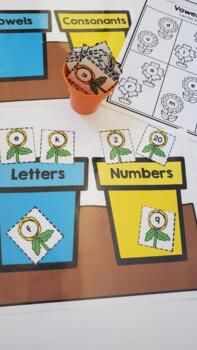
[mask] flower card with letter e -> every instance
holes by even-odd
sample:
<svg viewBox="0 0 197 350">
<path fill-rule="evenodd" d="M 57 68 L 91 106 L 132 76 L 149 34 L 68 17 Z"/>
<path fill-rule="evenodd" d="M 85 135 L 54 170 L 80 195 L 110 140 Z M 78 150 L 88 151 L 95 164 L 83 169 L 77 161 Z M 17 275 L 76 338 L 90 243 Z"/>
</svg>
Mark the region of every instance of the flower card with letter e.
<svg viewBox="0 0 197 350">
<path fill-rule="evenodd" d="M 120 130 L 112 130 L 100 131 L 100 135 L 104 156 L 105 154 L 105 159 L 106 163 L 110 164 L 119 163 L 131 162 L 135 161 L 135 156 L 130 133 L 129 129 L 122 129 Z"/>
<path fill-rule="evenodd" d="M 175 136 L 172 135 L 162 130 L 153 127 L 149 125 L 148 125 L 145 130 L 138 147 L 137 152 L 138 154 L 163 165 L 165 165 L 169 156 L 175 141 Z"/>
<path fill-rule="evenodd" d="M 27 214 L 7 232 L 9 236 L 24 253 L 26 255 L 31 259 L 33 263 L 37 264 L 63 237 L 56 227 L 52 224 L 38 208 L 34 208 Z"/>
<path fill-rule="evenodd" d="M 57 130 L 42 130 L 41 145 L 41 162 L 46 163 L 72 164 L 73 164 L 74 160 L 74 152 L 75 134 L 73 131 Z"/>
<path fill-rule="evenodd" d="M 0 142 L 1 158 L 1 162 L 6 164 L 9 163 L 17 163 L 34 162 L 36 159 L 35 154 L 34 137 L 34 133 L 32 128 L 14 128 L 12 129 L 4 129 L 0 130 Z"/>
</svg>

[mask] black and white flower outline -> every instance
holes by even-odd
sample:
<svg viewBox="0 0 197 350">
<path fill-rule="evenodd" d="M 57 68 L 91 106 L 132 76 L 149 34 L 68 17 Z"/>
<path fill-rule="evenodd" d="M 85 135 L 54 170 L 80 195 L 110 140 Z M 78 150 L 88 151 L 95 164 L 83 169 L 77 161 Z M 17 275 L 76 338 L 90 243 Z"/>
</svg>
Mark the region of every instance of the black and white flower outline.
<svg viewBox="0 0 197 350">
<path fill-rule="evenodd" d="M 175 94 L 169 93 L 166 94 L 165 93 L 161 99 L 161 104 L 164 110 L 161 111 L 161 115 L 163 119 L 168 121 L 172 122 L 176 121 L 178 117 L 177 114 L 181 112 L 183 110 L 184 106 L 184 104 L 180 97 Z"/>
<path fill-rule="evenodd" d="M 137 47 L 139 52 L 144 54 L 148 54 L 152 53 L 153 49 L 153 48 L 157 46 L 159 42 L 157 35 L 150 31 L 144 30 L 145 31 L 141 31 L 138 35 L 138 40 L 139 42 Z"/>
<path fill-rule="evenodd" d="M 159 27 L 158 34 L 162 39 L 168 40 L 172 39 L 174 35 L 178 30 L 179 27 L 177 22 L 173 19 L 168 17 L 162 17 L 158 22 Z"/>
<path fill-rule="evenodd" d="M 138 80 L 134 78 L 129 76 L 130 77 L 126 78 L 122 77 L 118 83 L 118 89 L 121 93 L 121 96 L 119 97 L 119 101 L 126 104 L 130 104 L 132 103 L 132 99 L 133 97 L 137 97 L 142 91 L 142 85 L 138 83 Z"/>
<path fill-rule="evenodd" d="M 186 77 L 182 82 L 182 86 L 184 90 L 183 95 L 184 100 L 191 103 L 197 103 L 197 77 L 193 77 L 189 76 L 190 77 Z"/>
<path fill-rule="evenodd" d="M 178 61 L 176 63 L 179 67 L 184 68 L 188 68 L 188 62 L 192 62 L 197 56 L 196 52 L 197 51 L 193 50 L 192 46 L 185 44 L 181 44 L 183 45 L 176 45 L 175 50 L 174 48 L 176 57 L 178 57 Z"/>
<path fill-rule="evenodd" d="M 154 88 L 155 86 L 154 81 L 161 80 L 161 79 L 164 75 L 164 69 L 159 67 L 161 66 L 157 63 L 152 61 L 152 62 L 149 63 L 145 62 L 141 68 L 142 68 L 142 73 L 145 77 L 146 78 L 143 82 L 143 84 L 149 87 Z"/>
</svg>

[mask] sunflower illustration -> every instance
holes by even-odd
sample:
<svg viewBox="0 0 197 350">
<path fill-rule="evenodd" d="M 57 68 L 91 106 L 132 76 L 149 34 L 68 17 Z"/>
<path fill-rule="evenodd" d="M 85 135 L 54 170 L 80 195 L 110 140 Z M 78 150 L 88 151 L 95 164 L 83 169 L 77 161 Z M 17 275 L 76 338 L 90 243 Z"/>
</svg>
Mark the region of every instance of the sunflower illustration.
<svg viewBox="0 0 197 350">
<path fill-rule="evenodd" d="M 74 73 L 78 80 L 84 83 L 85 84 L 89 85 L 89 86 L 91 90 L 94 94 L 98 95 L 100 89 L 104 94 L 107 91 L 101 87 L 106 82 L 107 78 L 106 76 L 101 76 L 96 78 L 95 74 L 92 69 L 87 66 L 88 65 L 77 64 L 74 68 Z"/>
<path fill-rule="evenodd" d="M 110 160 L 115 160 L 113 159 L 117 158 L 119 163 L 123 162 L 122 161 L 122 157 L 126 156 L 132 153 L 133 152 L 129 149 L 124 147 L 126 141 L 124 133 L 119 130 L 114 130 L 110 132 L 109 132 L 107 136 L 107 141 L 111 149 L 110 154 Z"/>
<path fill-rule="evenodd" d="M 9 160 L 13 158 L 15 156 L 16 163 L 19 163 L 20 161 L 20 156 L 24 156 L 29 154 L 33 152 L 32 151 L 30 148 L 23 146 L 26 144 L 27 140 L 27 134 L 25 130 L 24 129 L 16 128 L 8 132 L 6 139 L 7 143 L 10 147 L 7 152 L 7 160 Z"/>
<path fill-rule="evenodd" d="M 68 137 L 65 131 L 53 131 L 49 134 L 48 139 L 48 141 L 50 148 L 48 152 L 47 153 L 47 159 L 50 159 L 54 157 L 55 163 L 58 163 L 59 161 L 59 157 L 66 157 L 71 156 L 71 152 L 65 149 L 64 149 L 68 142 Z"/>
<path fill-rule="evenodd" d="M 165 232 L 164 231 L 166 228 L 168 224 L 168 217 L 166 213 L 162 210 L 153 210 L 149 213 L 148 218 L 148 222 L 150 229 L 146 232 L 145 239 L 146 242 L 153 241 L 153 248 L 157 248 L 157 242 L 160 241 L 170 241 L 171 239 L 169 235 Z"/>
</svg>

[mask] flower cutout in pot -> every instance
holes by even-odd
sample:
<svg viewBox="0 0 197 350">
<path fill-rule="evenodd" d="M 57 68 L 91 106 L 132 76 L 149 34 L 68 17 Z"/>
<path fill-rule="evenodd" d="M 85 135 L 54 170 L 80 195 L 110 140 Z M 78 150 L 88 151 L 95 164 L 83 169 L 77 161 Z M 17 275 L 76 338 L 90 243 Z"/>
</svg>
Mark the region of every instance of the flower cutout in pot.
<svg viewBox="0 0 197 350">
<path fill-rule="evenodd" d="M 162 109 L 161 114 L 162 118 L 168 121 L 173 122 L 177 120 L 177 115 L 175 115 L 179 113 L 183 110 L 184 106 L 183 102 L 180 97 L 175 94 L 167 93 L 161 99 L 161 104 L 164 110 L 164 112 Z"/>
<path fill-rule="evenodd" d="M 176 63 L 179 67 L 184 68 L 188 68 L 188 62 L 191 62 L 197 57 L 195 49 L 194 51 L 191 46 L 186 44 L 182 44 L 184 45 L 177 45 L 174 50 L 175 50 L 175 54 L 178 58 L 178 60 Z"/>
<path fill-rule="evenodd" d="M 69 150 L 64 149 L 68 142 L 68 138 L 67 134 L 63 131 L 53 131 L 49 134 L 48 138 L 48 142 L 50 146 L 51 147 L 47 153 L 47 159 L 50 159 L 54 157 L 55 164 L 59 162 L 59 157 L 67 157 L 71 156 L 71 154 Z"/>
<path fill-rule="evenodd" d="M 159 130 L 157 131 L 153 131 L 150 135 L 149 140 L 149 144 L 145 146 L 143 150 L 141 151 L 144 153 L 149 153 L 149 159 L 152 159 L 153 155 L 155 155 L 159 157 L 164 157 L 166 156 L 164 152 L 161 148 L 165 146 L 166 145 L 168 141 L 168 137 L 166 133 L 163 131 Z"/>
<path fill-rule="evenodd" d="M 140 84 L 138 84 L 138 80 L 131 77 L 126 78 L 128 79 L 122 77 L 118 83 L 118 89 L 121 93 L 121 95 L 119 98 L 120 102 L 122 102 L 126 104 L 131 104 L 132 102 L 132 98 L 138 96 L 138 94 L 142 92 L 142 85 Z"/>
<path fill-rule="evenodd" d="M 179 27 L 178 26 L 177 22 L 173 19 L 168 17 L 163 17 L 165 18 L 161 18 L 158 23 L 159 27 L 158 34 L 162 39 L 169 40 L 173 38 L 173 35 L 177 32 Z"/>
<path fill-rule="evenodd" d="M 130 149 L 122 147 L 125 145 L 125 137 L 123 133 L 119 130 L 113 130 L 115 131 L 111 131 L 107 136 L 107 141 L 111 149 L 110 154 L 110 160 L 115 160 L 113 159 L 118 158 L 118 162 L 121 163 L 122 161 L 122 157 L 123 157 L 132 153 L 132 152 Z"/>
<path fill-rule="evenodd" d="M 13 251 L 19 249 L 35 264 L 39 263 L 48 253 L 50 254 L 51 250 L 57 245 L 59 241 L 63 239 L 63 235 L 51 221 L 36 207 L 34 207 L 14 225 L 7 231 L 8 236 L 16 245 Z"/>
<path fill-rule="evenodd" d="M 96 78 L 95 74 L 91 68 L 83 64 L 84 65 L 77 64 L 74 68 L 74 73 L 77 79 L 83 83 L 89 85 L 89 86 L 91 90 L 94 94 L 98 95 L 100 89 L 104 94 L 107 91 L 101 87 L 106 82 L 107 78 L 106 76 L 101 76 Z"/>
<path fill-rule="evenodd" d="M 168 217 L 164 211 L 162 210 L 153 210 L 149 213 L 148 218 L 148 222 L 150 229 L 150 230 L 146 232 L 145 241 L 147 242 L 153 240 L 153 244 L 152 246 L 153 248 L 157 248 L 157 244 L 158 240 L 161 241 L 170 241 L 171 239 L 169 235 L 167 233 L 163 232 L 166 228 L 168 223 Z"/>
<path fill-rule="evenodd" d="M 47 253 L 50 249 L 47 245 L 47 241 L 51 238 L 54 232 L 54 230 L 49 229 L 42 232 L 41 225 L 39 221 L 34 217 L 30 216 L 27 216 L 19 223 L 18 228 L 18 232 L 21 237 L 22 238 L 27 241 L 32 243 L 32 249 L 38 257 L 40 255 L 41 247 L 43 247 Z"/>
<path fill-rule="evenodd" d="M 139 42 L 137 47 L 139 52 L 143 53 L 144 54 L 148 54 L 152 53 L 153 49 L 153 48 L 157 46 L 159 42 L 157 35 L 150 31 L 145 31 L 147 30 L 140 32 L 138 35 L 138 40 Z"/>
<path fill-rule="evenodd" d="M 183 95 L 183 99 L 184 97 L 185 101 L 192 103 L 196 103 L 197 101 L 197 77 L 187 77 L 183 80 L 182 85 L 182 86 L 184 90 Z"/>
<path fill-rule="evenodd" d="M 14 156 L 17 164 L 18 163 L 20 162 L 20 156 L 24 156 L 29 154 L 33 152 L 32 151 L 30 148 L 23 146 L 26 144 L 27 140 L 27 134 L 25 130 L 19 128 L 15 128 L 8 132 L 6 139 L 7 143 L 10 147 L 7 152 L 7 160 L 11 160 Z"/>
<path fill-rule="evenodd" d="M 141 67 L 142 69 L 142 73 L 145 77 L 147 79 L 143 81 L 144 85 L 145 85 L 149 87 L 154 88 L 155 86 L 154 81 L 161 80 L 161 79 L 164 75 L 164 69 L 160 68 L 160 66 L 158 63 L 152 62 L 150 64 L 148 63 L 143 63 L 145 64 Z"/>
</svg>

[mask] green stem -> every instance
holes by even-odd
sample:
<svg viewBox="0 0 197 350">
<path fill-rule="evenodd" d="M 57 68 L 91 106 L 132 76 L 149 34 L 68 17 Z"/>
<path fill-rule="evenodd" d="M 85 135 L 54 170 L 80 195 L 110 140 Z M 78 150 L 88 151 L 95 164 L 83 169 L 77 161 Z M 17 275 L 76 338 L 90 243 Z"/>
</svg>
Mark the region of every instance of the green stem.
<svg viewBox="0 0 197 350">
<path fill-rule="evenodd" d="M 58 149 L 56 149 L 55 156 L 55 163 L 58 163 Z"/>
<path fill-rule="evenodd" d="M 150 159 L 152 159 L 153 156 L 155 151 L 155 148 L 154 148 L 150 151 L 149 158 Z"/>
<path fill-rule="evenodd" d="M 119 164 L 120 163 L 122 162 L 121 156 L 119 152 L 117 152 Z"/>
<path fill-rule="evenodd" d="M 19 159 L 19 153 L 17 147 L 16 149 L 16 154 L 15 152 L 16 157 L 16 161 L 18 164 L 20 160 Z"/>
<path fill-rule="evenodd" d="M 153 247 L 156 248 L 157 248 L 157 236 L 155 232 L 153 243 Z"/>
<path fill-rule="evenodd" d="M 37 240 L 39 241 L 40 245 L 42 245 L 45 250 L 48 251 L 51 249 L 38 237 Z"/>
</svg>

